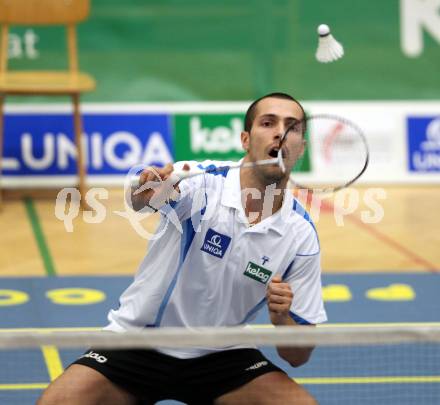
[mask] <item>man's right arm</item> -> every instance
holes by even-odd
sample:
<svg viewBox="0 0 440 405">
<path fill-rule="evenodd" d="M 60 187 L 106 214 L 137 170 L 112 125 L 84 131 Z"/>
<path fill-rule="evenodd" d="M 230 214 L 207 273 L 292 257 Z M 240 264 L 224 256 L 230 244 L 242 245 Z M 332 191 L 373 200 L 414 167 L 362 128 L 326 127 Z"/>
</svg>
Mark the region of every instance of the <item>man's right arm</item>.
<svg viewBox="0 0 440 405">
<path fill-rule="evenodd" d="M 139 186 L 131 188 L 130 195 L 132 206 L 135 211 L 139 211 L 146 207 L 152 208 L 158 210 L 171 200 L 175 199 L 179 196 L 178 179 L 174 179 L 171 177 L 174 169 L 172 164 L 168 164 L 162 168 L 154 167 L 149 167 L 143 170 L 140 174 Z M 185 164 L 182 170 L 189 170 L 189 165 Z"/>
</svg>

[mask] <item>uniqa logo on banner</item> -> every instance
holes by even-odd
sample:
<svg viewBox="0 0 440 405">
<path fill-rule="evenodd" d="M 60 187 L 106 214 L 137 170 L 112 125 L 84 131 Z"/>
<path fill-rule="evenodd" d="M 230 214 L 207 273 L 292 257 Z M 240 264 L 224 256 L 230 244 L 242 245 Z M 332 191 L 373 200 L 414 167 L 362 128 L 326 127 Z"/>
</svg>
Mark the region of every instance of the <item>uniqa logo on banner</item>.
<svg viewBox="0 0 440 405">
<path fill-rule="evenodd" d="M 408 156 L 409 170 L 412 172 L 440 172 L 440 117 L 422 117 L 417 116 L 407 118 L 408 138 Z"/>
<path fill-rule="evenodd" d="M 144 146 L 141 141 L 134 133 L 120 131 L 111 134 L 105 139 L 101 133 L 94 133 L 89 136 L 84 133 L 82 145 L 84 149 L 86 165 L 94 169 L 99 170 L 103 168 L 105 162 L 116 170 L 126 170 L 140 161 L 147 162 L 155 161 L 166 162 L 172 161 L 172 156 L 160 133 L 152 133 Z M 27 168 L 35 170 L 44 170 L 54 165 L 61 170 L 66 170 L 71 159 L 76 159 L 77 153 L 75 144 L 66 134 L 60 133 L 56 135 L 51 133 L 45 133 L 42 138 L 42 149 L 36 147 L 34 137 L 29 133 L 24 133 L 21 139 L 21 149 L 22 162 Z M 16 159 L 6 157 L 7 163 L 6 168 L 18 167 Z M 125 149 L 124 153 L 120 154 L 117 153 L 118 148 Z M 15 161 L 15 164 L 10 164 Z"/>
<path fill-rule="evenodd" d="M 167 116 L 140 114 L 110 115 L 101 114 L 97 115 L 86 115 L 84 121 L 84 127 L 88 132 L 83 134 L 82 143 L 88 174 L 123 174 L 134 165 L 141 163 L 162 165 L 173 161 L 171 150 L 171 138 Z M 5 150 L 2 164 L 5 174 L 55 175 L 76 173 L 76 166 L 77 150 L 73 139 L 71 118 L 66 115 L 42 115 L 25 116 L 13 115 L 7 117 L 6 126 L 9 134 L 5 139 Z"/>
</svg>

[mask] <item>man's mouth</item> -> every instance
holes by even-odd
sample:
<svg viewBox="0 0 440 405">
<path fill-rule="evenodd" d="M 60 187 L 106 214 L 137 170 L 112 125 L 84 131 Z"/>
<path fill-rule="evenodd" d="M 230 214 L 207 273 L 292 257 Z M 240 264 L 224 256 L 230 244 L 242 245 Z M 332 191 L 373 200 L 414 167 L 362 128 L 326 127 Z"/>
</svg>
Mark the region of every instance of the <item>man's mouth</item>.
<svg viewBox="0 0 440 405">
<path fill-rule="evenodd" d="M 274 147 L 270 149 L 268 153 L 272 158 L 276 158 L 278 157 L 279 147 Z"/>
<path fill-rule="evenodd" d="M 279 150 L 281 149 L 277 146 L 275 146 L 268 150 L 268 155 L 273 158 L 278 158 Z M 283 159 L 286 158 L 286 151 L 284 148 L 280 151 L 282 152 L 282 157 Z"/>
</svg>

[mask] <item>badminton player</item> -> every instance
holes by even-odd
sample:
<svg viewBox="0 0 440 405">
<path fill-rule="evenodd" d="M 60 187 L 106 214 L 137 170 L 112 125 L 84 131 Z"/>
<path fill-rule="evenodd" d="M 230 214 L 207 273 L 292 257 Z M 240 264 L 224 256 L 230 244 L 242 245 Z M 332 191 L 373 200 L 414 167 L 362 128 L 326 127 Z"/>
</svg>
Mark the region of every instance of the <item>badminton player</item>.
<svg viewBox="0 0 440 405">
<path fill-rule="evenodd" d="M 321 290 L 320 247 L 315 228 L 308 215 L 286 189 L 290 168 L 305 150 L 304 134 L 300 131 L 289 137 L 283 147 L 282 154 L 288 170 L 284 173 L 277 165 L 258 166 L 204 174 L 183 180 L 172 189 L 172 202 L 164 203 L 159 228 L 166 226 L 165 211 L 174 210 L 182 229 L 168 225 L 161 238 L 151 241 L 148 252 L 140 265 L 133 282 L 120 297 L 120 307 L 109 312 L 106 330 L 117 332 L 162 327 L 235 326 L 249 323 L 261 308 L 267 306 L 272 324 L 299 327 L 318 324 L 326 320 Z M 173 399 L 192 404 L 316 404 L 314 398 L 270 361 L 255 347 L 229 346 L 230 347 L 162 348 L 155 350 L 102 350 L 94 347 L 72 364 L 41 396 L 38 405 L 61 404 L 149 404 L 165 399 Z M 285 93 L 272 93 L 254 101 L 247 111 L 241 139 L 245 154 L 244 161 L 252 162 L 277 156 L 281 136 L 289 125 L 304 118 L 304 110 L 298 101 Z M 278 354 L 294 368 L 308 361 L 313 348 L 279 347 Z M 136 208 L 148 205 L 157 207 L 159 189 L 150 189 L 133 197 Z M 165 181 L 173 170 L 171 165 L 161 169 L 147 170 L 141 175 L 141 183 L 154 180 L 157 174 Z M 229 162 L 203 162 L 201 167 L 224 166 Z"/>
</svg>

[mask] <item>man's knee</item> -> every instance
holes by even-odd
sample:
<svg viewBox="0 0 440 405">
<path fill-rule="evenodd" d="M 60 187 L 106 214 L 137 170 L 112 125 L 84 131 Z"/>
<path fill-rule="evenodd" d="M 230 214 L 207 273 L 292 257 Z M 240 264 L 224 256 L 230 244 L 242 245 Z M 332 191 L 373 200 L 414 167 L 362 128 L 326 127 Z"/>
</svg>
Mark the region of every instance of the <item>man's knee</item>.
<svg viewBox="0 0 440 405">
<path fill-rule="evenodd" d="M 293 381 L 290 377 L 285 376 L 285 379 L 276 380 L 270 383 L 264 385 L 264 390 L 262 390 L 261 404 L 306 405 L 317 405 L 318 403 L 310 393 L 302 386 Z"/>
<path fill-rule="evenodd" d="M 79 404 L 85 396 L 86 394 L 81 386 L 74 387 L 70 384 L 66 384 L 62 381 L 55 380 L 47 387 L 38 400 L 36 405 L 45 405 L 68 404 Z M 83 403 L 88 403 L 87 401 L 83 401 Z"/>
<path fill-rule="evenodd" d="M 244 386 L 222 396 L 215 401 L 216 405 L 250 404 L 267 405 L 317 405 L 317 401 L 313 397 L 306 389 L 295 382 L 285 374 L 278 372 L 273 372 L 258 377 Z"/>
<path fill-rule="evenodd" d="M 90 382 L 82 381 L 78 379 L 74 381 L 70 381 L 66 376 L 62 375 L 56 380 L 51 383 L 45 390 L 37 402 L 37 405 L 76 404 L 89 404 L 91 399 L 94 395 L 90 391 L 93 387 Z"/>
<path fill-rule="evenodd" d="M 70 405 L 91 405 L 105 403 L 108 405 L 115 404 L 132 404 L 135 402 L 132 396 L 127 392 L 111 383 L 108 379 L 98 372 L 88 367 L 77 365 L 71 365 L 63 374 L 50 384 L 39 399 L 36 405 L 53 405 L 57 404 Z"/>
</svg>

